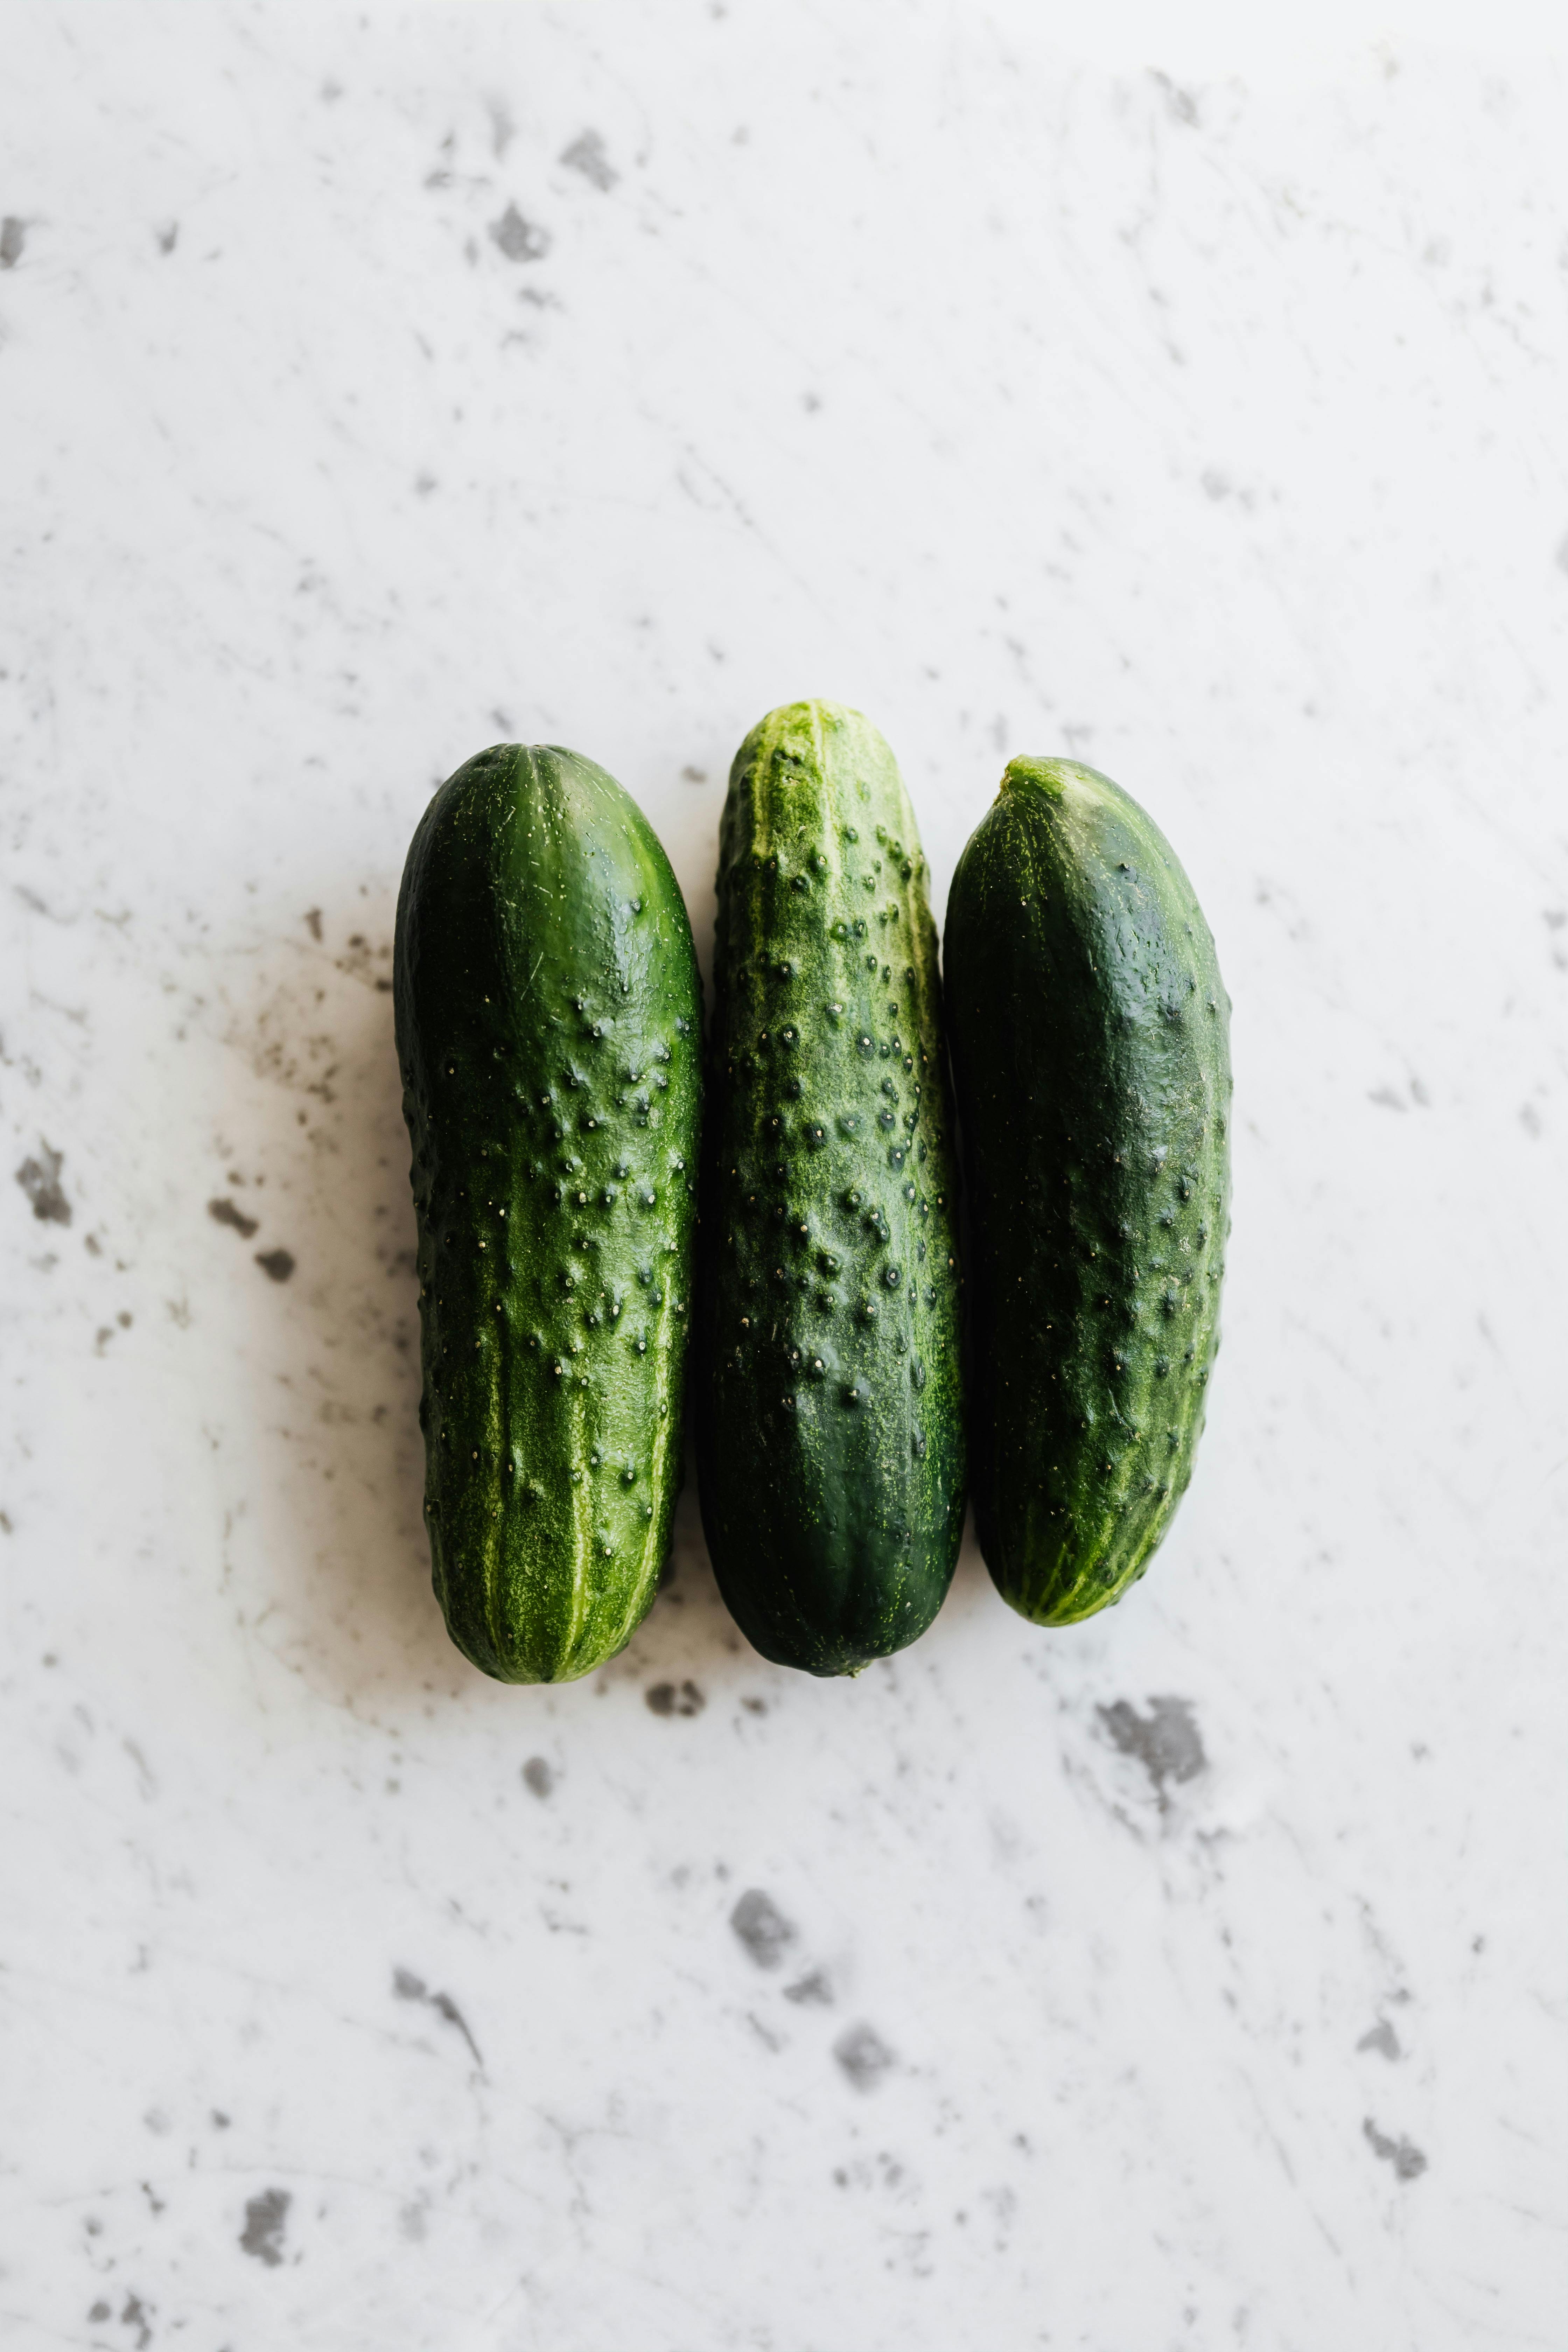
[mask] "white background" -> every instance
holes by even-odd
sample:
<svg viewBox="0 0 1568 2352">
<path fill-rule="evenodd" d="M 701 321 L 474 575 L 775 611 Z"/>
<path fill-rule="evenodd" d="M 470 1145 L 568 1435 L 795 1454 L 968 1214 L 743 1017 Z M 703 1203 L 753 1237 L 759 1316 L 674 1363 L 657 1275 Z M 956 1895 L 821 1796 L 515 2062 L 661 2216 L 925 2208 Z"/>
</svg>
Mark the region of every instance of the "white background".
<svg viewBox="0 0 1568 2352">
<path fill-rule="evenodd" d="M 4 1631 L 0 1647 L 0 2338 L 22 2346 L 467 2352 L 1560 2352 L 1568 2336 L 1563 1948 L 1568 604 L 1568 73 L 1491 11 L 1434 18 L 1445 43 L 1342 13 L 1286 51 L 1237 15 L 1173 36 L 1121 16 L 1075 47 L 1074 10 L 842 0 L 393 9 L 40 5 L 0 11 L 0 667 Z M 865 709 L 901 757 L 943 902 L 951 867 L 1012 752 L 1069 751 L 1116 775 L 1172 836 L 1209 911 L 1236 1009 L 1236 1209 L 1224 1347 L 1197 1479 L 1152 1575 L 1121 1607 L 1070 1633 L 1037 1632 L 1002 1606 L 972 1548 L 931 1634 L 851 1685 L 765 1667 L 722 1612 L 687 1496 L 671 1584 L 620 1661 L 558 1691 L 488 1685 L 445 1640 L 422 1541 L 412 1222 L 385 980 L 401 856 L 433 783 L 495 739 L 564 740 L 616 772 L 662 834 L 708 954 L 717 820 L 730 754 L 767 707 L 814 694 Z M 755 1888 L 794 1931 L 770 1971 L 730 1924 Z"/>
</svg>

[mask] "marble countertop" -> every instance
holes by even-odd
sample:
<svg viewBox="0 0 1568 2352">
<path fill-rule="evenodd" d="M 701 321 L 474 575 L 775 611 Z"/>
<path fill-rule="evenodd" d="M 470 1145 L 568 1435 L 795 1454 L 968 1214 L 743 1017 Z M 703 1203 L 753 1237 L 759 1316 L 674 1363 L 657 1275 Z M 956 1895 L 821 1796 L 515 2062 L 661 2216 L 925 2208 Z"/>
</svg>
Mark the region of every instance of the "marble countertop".
<svg viewBox="0 0 1568 2352">
<path fill-rule="evenodd" d="M 1568 1093 L 1567 74 L 1515 50 L 1346 41 L 1298 72 L 1078 53 L 1024 2 L 379 9 L 7 7 L 0 117 L 2 1162 L 0 2340 L 21 2347 L 411 2352 L 1560 2352 L 1568 2336 L 1563 1712 Z M 1197 1479 L 1152 1575 L 1123 1605 L 1073 1633 L 1041 1633 L 1002 1606 L 972 1545 L 932 1632 L 851 1685 L 790 1675 L 751 1654 L 719 1602 L 688 1492 L 668 1588 L 622 1658 L 569 1688 L 490 1685 L 446 1641 L 422 1536 L 413 1231 L 387 992 L 395 895 L 408 834 L 437 780 L 495 739 L 565 740 L 617 773 L 664 837 L 706 955 L 727 761 L 763 709 L 810 694 L 864 708 L 901 756 L 938 890 L 1013 751 L 1071 751 L 1117 776 L 1173 836 L 1210 914 L 1236 1009 L 1236 1203 L 1226 1336 Z"/>
</svg>

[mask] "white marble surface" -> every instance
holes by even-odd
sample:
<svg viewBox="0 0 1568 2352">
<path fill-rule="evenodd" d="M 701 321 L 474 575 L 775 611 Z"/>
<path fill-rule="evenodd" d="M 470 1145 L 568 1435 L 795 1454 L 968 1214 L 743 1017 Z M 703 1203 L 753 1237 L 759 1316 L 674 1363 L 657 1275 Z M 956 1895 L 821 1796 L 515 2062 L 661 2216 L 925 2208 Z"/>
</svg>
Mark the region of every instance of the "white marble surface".
<svg viewBox="0 0 1568 2352">
<path fill-rule="evenodd" d="M 1495 47 L 1478 6 L 1469 54 L 1394 40 L 1185 77 L 1168 47 L 1078 56 L 1028 6 L 677 5 L 393 10 L 70 5 L 6 6 L 0 84 L 1 1244 L 4 1250 L 0 2336 L 6 2344 L 308 2352 L 1560 2352 L 1568 2336 L 1563 1804 L 1568 918 L 1568 167 L 1562 64 Z M 790 1676 L 748 1652 L 719 1603 L 688 1496 L 672 1585 L 621 1661 L 565 1690 L 489 1685 L 445 1641 L 421 1534 L 411 1220 L 385 981 L 402 852 L 432 783 L 498 736 L 567 740 L 618 772 L 663 833 L 706 953 L 723 772 L 763 709 L 805 693 L 862 706 L 902 756 L 940 890 L 1013 751 L 1072 749 L 1124 781 L 1174 837 L 1210 911 L 1236 1007 L 1237 1191 L 1225 1347 L 1196 1483 L 1152 1575 L 1122 1607 L 1070 1634 L 1035 1632 L 1000 1604 L 973 1549 L 929 1637 L 853 1686 Z"/>
</svg>

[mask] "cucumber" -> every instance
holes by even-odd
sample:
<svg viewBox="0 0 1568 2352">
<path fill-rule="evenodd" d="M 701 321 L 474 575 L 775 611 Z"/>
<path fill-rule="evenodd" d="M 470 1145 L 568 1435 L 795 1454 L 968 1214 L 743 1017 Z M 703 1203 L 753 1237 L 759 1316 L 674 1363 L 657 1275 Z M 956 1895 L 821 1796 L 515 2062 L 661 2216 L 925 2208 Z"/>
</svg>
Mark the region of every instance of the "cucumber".
<svg viewBox="0 0 1568 2352">
<path fill-rule="evenodd" d="M 564 749 L 507 744 L 479 753 L 439 787 L 414 835 L 399 894 L 395 951 L 395 1015 L 417 1219 L 427 1520 L 435 1587 L 453 1641 L 479 1669 L 505 1682 L 552 1682 L 581 1676 L 622 1648 L 648 1608 L 667 1551 L 682 1466 L 681 1412 L 692 1300 L 701 1095 L 701 990 L 685 906 L 663 849 L 633 801 L 605 771 Z"/>
<path fill-rule="evenodd" d="M 1190 1479 L 1214 1353 L 1228 1219 L 1229 1007 L 1209 929 L 1175 855 L 1147 814 L 1109 779 L 1071 761 L 1016 759 L 960 860 L 951 889 L 944 940 L 949 1024 L 969 1201 L 971 1429 L 978 1541 L 1003 1597 L 1034 1622 L 1065 1625 L 1107 1606 L 1142 1574 Z"/>
<path fill-rule="evenodd" d="M 748 1640 L 767 1658 L 822 1675 L 851 1673 L 915 1640 L 933 1618 L 951 1583 L 966 1508 L 954 1163 L 935 940 L 916 822 L 889 747 L 858 712 L 808 701 L 773 711 L 744 740 L 731 771 L 721 832 L 703 1222 L 703 1370 L 697 1419 L 700 1495 L 710 1551 L 722 1595 Z"/>
</svg>

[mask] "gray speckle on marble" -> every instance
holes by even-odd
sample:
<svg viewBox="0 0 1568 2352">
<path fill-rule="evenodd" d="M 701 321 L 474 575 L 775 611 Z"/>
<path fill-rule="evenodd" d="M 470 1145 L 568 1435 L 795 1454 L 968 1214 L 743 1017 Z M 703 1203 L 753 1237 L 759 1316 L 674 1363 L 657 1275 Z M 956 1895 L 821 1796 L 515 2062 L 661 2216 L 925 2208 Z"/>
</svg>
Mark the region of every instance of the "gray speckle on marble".
<svg viewBox="0 0 1568 2352">
<path fill-rule="evenodd" d="M 767 1970 L 780 1968 L 786 1948 L 796 1939 L 796 1929 L 764 1891 L 753 1888 L 742 1893 L 730 1914 L 730 1925 L 734 1934 L 757 1966 Z"/>
<path fill-rule="evenodd" d="M 249 1238 L 258 1231 L 258 1221 L 241 1211 L 230 1199 L 216 1198 L 207 1202 L 207 1213 L 215 1222 L 230 1227 L 243 1237 Z"/>
<path fill-rule="evenodd" d="M 1387 2020 L 1381 2020 L 1359 2038 L 1356 2046 L 1359 2052 L 1373 2051 L 1391 2061 L 1397 2060 L 1402 2054 L 1395 2031 Z"/>
<path fill-rule="evenodd" d="M 15 215 L 6 215 L 0 223 L 0 268 L 8 269 L 14 268 L 25 249 L 26 232 L 24 221 Z"/>
<path fill-rule="evenodd" d="M 586 129 L 563 151 L 560 162 L 578 173 L 601 191 L 606 191 L 615 184 L 619 175 L 608 161 L 603 138 L 596 130 Z"/>
<path fill-rule="evenodd" d="M 525 1784 L 536 1798 L 545 1800 L 551 1795 L 555 1777 L 552 1768 L 544 1757 L 535 1756 L 529 1759 L 521 1768 L 521 1777 Z"/>
<path fill-rule="evenodd" d="M 498 161 L 503 161 L 507 152 L 516 135 L 516 125 L 510 109 L 503 100 L 492 97 L 488 103 L 488 111 L 490 118 L 492 152 Z"/>
<path fill-rule="evenodd" d="M 833 2045 L 833 2057 L 855 2088 L 863 2093 L 874 2090 L 895 2063 L 894 2053 L 868 2023 L 858 2023 L 847 2030 Z"/>
<path fill-rule="evenodd" d="M 1098 1708 L 1099 1717 L 1116 1748 L 1142 1762 L 1163 1802 L 1167 1780 L 1184 1782 L 1194 1779 L 1205 1769 L 1206 1759 L 1191 1702 L 1173 1696 L 1150 1698 L 1147 1715 L 1140 1715 L 1131 1704 L 1122 1699 Z"/>
<path fill-rule="evenodd" d="M 292 2200 L 290 2191 L 274 2187 L 247 2200 L 245 2221 L 238 2242 L 244 2252 L 271 2268 L 281 2264 L 283 2258 L 283 2244 L 288 2213 Z"/>
<path fill-rule="evenodd" d="M 689 1718 L 700 1713 L 706 1705 L 705 1696 L 695 1683 L 687 1678 L 678 1686 L 672 1682 L 663 1681 L 651 1685 L 645 1694 L 647 1706 L 655 1715 L 667 1717 L 674 1716 Z"/>
<path fill-rule="evenodd" d="M 16 1181 L 30 1201 L 36 1219 L 69 1225 L 72 1221 L 72 1207 L 59 1181 L 64 1157 L 41 1139 L 38 1158 L 26 1158 L 16 1171 Z"/>
<path fill-rule="evenodd" d="M 552 241 L 548 230 L 525 219 L 514 203 L 510 202 L 500 217 L 490 225 L 488 234 L 507 260 L 518 263 L 541 259 L 548 251 Z"/>
<path fill-rule="evenodd" d="M 1427 2168 L 1427 2158 L 1405 2136 L 1395 2138 L 1384 2134 L 1371 2118 L 1365 2118 L 1363 2126 L 1363 2134 L 1379 2158 L 1391 2164 L 1398 2179 L 1403 2182 L 1417 2179 Z"/>
</svg>

